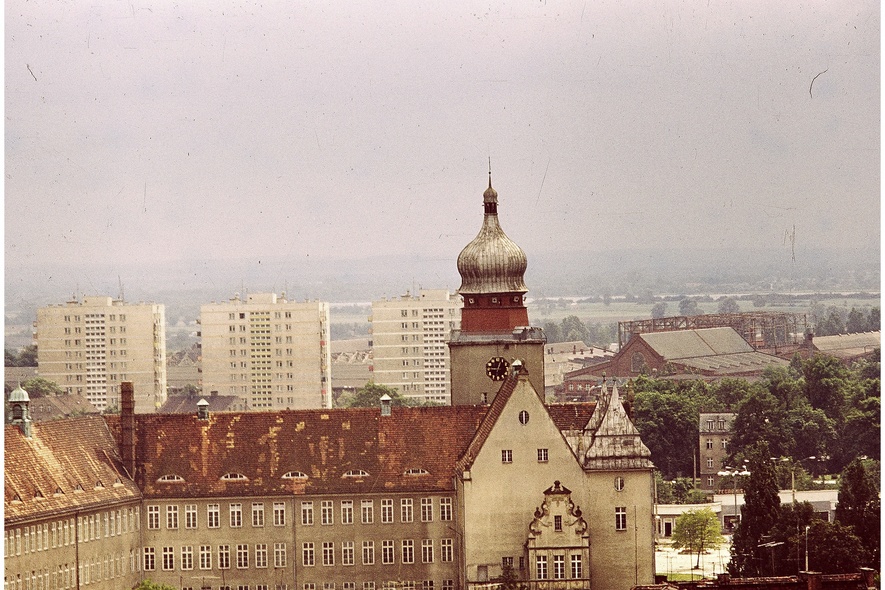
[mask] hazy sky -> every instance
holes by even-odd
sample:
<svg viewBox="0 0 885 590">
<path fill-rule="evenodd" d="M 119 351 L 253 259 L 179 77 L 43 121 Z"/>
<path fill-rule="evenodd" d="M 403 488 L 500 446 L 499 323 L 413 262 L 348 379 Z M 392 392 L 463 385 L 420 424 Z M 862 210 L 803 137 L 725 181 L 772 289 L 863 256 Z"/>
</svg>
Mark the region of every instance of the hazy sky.
<svg viewBox="0 0 885 590">
<path fill-rule="evenodd" d="M 594 252 L 626 247 L 779 247 L 795 225 L 796 249 L 832 246 L 862 248 L 878 243 L 880 228 L 880 15 L 877 1 L 607 1 L 425 2 L 413 0 L 317 2 L 6 1 L 5 241 L 7 264 L 281 257 L 295 258 L 420 252 L 453 258 L 479 231 L 490 157 L 504 231 L 529 253 L 562 248 Z"/>
</svg>

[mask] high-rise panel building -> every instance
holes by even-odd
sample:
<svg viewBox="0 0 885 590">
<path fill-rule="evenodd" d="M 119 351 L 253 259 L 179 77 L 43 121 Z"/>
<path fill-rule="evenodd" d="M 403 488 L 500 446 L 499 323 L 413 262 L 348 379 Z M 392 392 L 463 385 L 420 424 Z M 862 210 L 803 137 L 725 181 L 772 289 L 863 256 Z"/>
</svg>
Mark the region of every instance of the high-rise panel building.
<svg viewBox="0 0 885 590">
<path fill-rule="evenodd" d="M 244 400 L 250 410 L 299 409 L 331 407 L 331 371 L 329 306 L 327 302 L 292 302 L 274 293 L 254 293 L 243 299 L 238 295 L 226 302 L 201 305 L 200 316 L 203 365 L 203 394 L 236 395 Z"/>
<path fill-rule="evenodd" d="M 66 392 L 83 395 L 99 410 L 119 408 L 120 386 L 121 381 L 131 381 L 137 390 L 135 408 L 138 413 L 154 412 L 166 399 L 165 307 L 161 304 L 149 303 L 129 303 L 106 296 L 86 296 L 81 299 L 73 299 L 61 305 L 53 305 L 39 308 L 37 312 L 36 337 L 38 356 L 38 375 L 59 384 Z"/>
<path fill-rule="evenodd" d="M 417 297 L 408 293 L 398 298 L 381 300 L 372 302 L 372 345 L 374 361 L 373 378 L 376 383 L 396 388 L 403 396 L 432 402 L 449 403 L 451 382 L 449 349 L 446 344 L 452 330 L 460 328 L 460 311 L 462 306 L 460 297 L 445 290 L 422 290 Z"/>
</svg>

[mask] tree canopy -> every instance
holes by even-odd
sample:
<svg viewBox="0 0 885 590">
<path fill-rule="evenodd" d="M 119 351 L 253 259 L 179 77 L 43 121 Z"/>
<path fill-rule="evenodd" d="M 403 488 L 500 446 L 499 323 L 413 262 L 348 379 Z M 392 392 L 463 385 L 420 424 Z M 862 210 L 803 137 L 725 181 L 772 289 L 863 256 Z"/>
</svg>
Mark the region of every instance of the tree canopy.
<svg viewBox="0 0 885 590">
<path fill-rule="evenodd" d="M 372 382 L 368 382 L 367 384 L 358 390 L 351 396 L 343 396 L 338 402 L 345 407 L 380 407 L 380 398 L 386 394 L 390 397 L 392 406 L 411 406 L 422 405 L 418 401 L 407 398 L 401 395 L 396 388 L 386 386 Z"/>
<path fill-rule="evenodd" d="M 844 470 L 840 479 L 839 498 L 836 507 L 836 522 L 851 529 L 869 553 L 867 566 L 875 567 L 879 562 L 880 542 L 881 503 L 876 483 L 877 479 L 867 470 L 864 460 L 858 458 L 851 462 Z"/>
<path fill-rule="evenodd" d="M 707 549 L 715 549 L 725 541 L 720 532 L 719 520 L 715 513 L 709 508 L 690 510 L 682 514 L 677 518 L 672 534 L 673 548 L 678 549 L 686 548 L 692 553 L 698 553 L 698 568 L 700 564 L 700 555 Z"/>
<path fill-rule="evenodd" d="M 733 536 L 731 560 L 728 565 L 730 573 L 744 578 L 768 574 L 766 550 L 760 546 L 780 517 L 781 508 L 775 471 L 768 444 L 762 440 L 749 448 L 745 454 L 750 475 L 743 478 L 744 494 L 744 504 L 741 510 L 741 516 Z"/>
</svg>

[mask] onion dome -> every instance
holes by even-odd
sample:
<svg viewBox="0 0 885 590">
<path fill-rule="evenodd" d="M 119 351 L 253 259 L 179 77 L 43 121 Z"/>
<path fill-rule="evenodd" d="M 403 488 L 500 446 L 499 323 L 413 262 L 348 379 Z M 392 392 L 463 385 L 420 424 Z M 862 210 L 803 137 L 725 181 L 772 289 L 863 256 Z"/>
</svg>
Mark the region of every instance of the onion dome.
<svg viewBox="0 0 885 590">
<path fill-rule="evenodd" d="M 527 267 L 527 259 L 523 250 L 504 233 L 499 224 L 497 210 L 497 192 L 492 188 L 490 177 L 488 189 L 483 193 L 484 211 L 484 221 L 479 234 L 460 253 L 457 260 L 457 266 L 463 282 L 458 290 L 459 294 L 506 293 L 524 293 L 528 291 L 523 278 Z"/>
<path fill-rule="evenodd" d="M 29 402 L 29 394 L 19 385 L 11 392 L 8 400 L 10 404 L 15 403 Z"/>
</svg>

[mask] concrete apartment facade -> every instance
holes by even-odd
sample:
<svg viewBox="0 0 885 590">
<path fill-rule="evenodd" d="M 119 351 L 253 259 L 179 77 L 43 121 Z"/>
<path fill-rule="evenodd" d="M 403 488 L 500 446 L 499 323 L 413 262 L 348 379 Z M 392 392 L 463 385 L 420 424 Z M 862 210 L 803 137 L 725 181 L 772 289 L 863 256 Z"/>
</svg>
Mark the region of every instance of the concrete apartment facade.
<svg viewBox="0 0 885 590">
<path fill-rule="evenodd" d="M 373 358 L 372 377 L 376 383 L 395 388 L 405 397 L 440 403 L 451 403 L 451 378 L 449 349 L 446 344 L 452 331 L 460 328 L 461 299 L 447 290 L 422 290 L 415 296 L 408 293 L 398 298 L 372 301 L 371 331 Z"/>
<path fill-rule="evenodd" d="M 292 302 L 274 293 L 255 293 L 241 299 L 238 294 L 227 302 L 201 305 L 200 311 L 203 393 L 208 396 L 215 392 L 221 395 L 235 395 L 243 399 L 250 410 L 313 408 L 331 407 L 331 371 L 329 305 L 325 301 Z"/>
<path fill-rule="evenodd" d="M 42 307 L 37 310 L 36 339 L 38 354 L 38 376 L 54 381 L 68 393 L 81 394 L 99 410 L 119 407 L 120 383 L 124 381 L 133 382 L 137 390 L 136 412 L 154 412 L 166 399 L 166 374 L 165 309 L 163 305 L 151 303 L 129 303 L 106 296 L 87 296 L 81 299 L 74 299 L 63 304 Z"/>
</svg>

